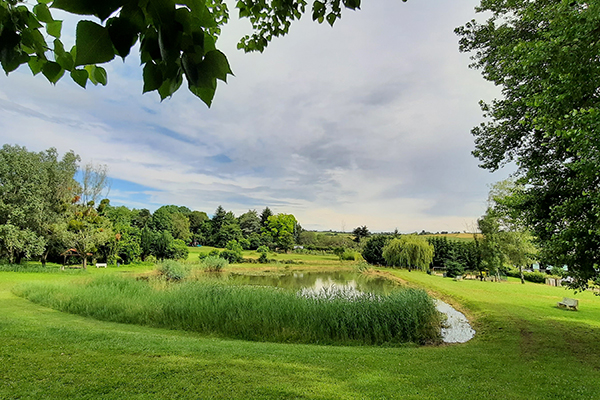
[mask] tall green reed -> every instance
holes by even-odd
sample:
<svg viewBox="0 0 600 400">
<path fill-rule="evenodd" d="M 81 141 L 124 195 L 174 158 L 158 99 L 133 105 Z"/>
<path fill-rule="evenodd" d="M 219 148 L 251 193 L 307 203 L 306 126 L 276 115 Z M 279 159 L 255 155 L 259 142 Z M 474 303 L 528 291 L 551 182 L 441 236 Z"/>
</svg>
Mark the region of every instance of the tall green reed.
<svg viewBox="0 0 600 400">
<path fill-rule="evenodd" d="M 351 298 L 342 295 L 318 296 L 302 296 L 297 293 L 272 287 L 241 286 L 218 282 L 191 281 L 174 284 L 159 280 L 143 281 L 125 277 L 103 276 L 81 285 L 26 284 L 15 289 L 15 293 L 34 302 L 67 312 L 88 316 L 102 320 L 192 331 L 246 340 L 300 343 L 390 345 L 411 342 L 421 344 L 439 341 L 440 334 L 440 317 L 431 298 L 421 289 L 400 289 L 387 296 L 359 296 Z"/>
</svg>

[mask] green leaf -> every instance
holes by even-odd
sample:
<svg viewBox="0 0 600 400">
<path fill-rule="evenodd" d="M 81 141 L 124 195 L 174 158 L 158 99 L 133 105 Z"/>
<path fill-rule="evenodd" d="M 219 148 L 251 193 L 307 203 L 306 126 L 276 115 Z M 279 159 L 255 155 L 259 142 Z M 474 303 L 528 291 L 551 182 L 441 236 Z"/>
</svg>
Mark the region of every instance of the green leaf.
<svg viewBox="0 0 600 400">
<path fill-rule="evenodd" d="M 79 85 L 83 88 L 85 89 L 87 82 L 89 74 L 87 73 L 89 72 L 84 69 L 73 69 L 70 74 L 71 78 Z"/>
<path fill-rule="evenodd" d="M 30 57 L 25 53 L 17 51 L 13 48 L 8 48 L 0 51 L 0 62 L 4 70 L 7 74 L 17 69 L 20 65 L 28 62 Z"/>
<path fill-rule="evenodd" d="M 54 21 L 50 11 L 46 5 L 44 4 L 37 4 L 37 5 L 33 7 L 33 11 L 39 21 L 47 23 Z"/>
<path fill-rule="evenodd" d="M 215 40 L 213 36 L 206 32 L 204 34 L 203 48 L 205 53 L 208 53 L 209 51 L 216 50 L 216 45 Z"/>
<path fill-rule="evenodd" d="M 25 46 L 32 49 L 39 54 L 43 54 L 46 50 L 47 44 L 41 32 L 37 28 L 32 30 L 24 30 L 21 35 L 21 42 L 22 46 Z M 2 37 L 0 40 L 4 39 Z"/>
<path fill-rule="evenodd" d="M 57 62 L 66 70 L 70 71 L 74 69 L 74 61 L 70 53 L 64 52 L 62 54 L 56 58 L 56 62 Z"/>
<path fill-rule="evenodd" d="M 332 28 L 337 18 L 337 16 L 335 13 L 331 12 L 326 16 L 327 23 L 328 22 Z"/>
<path fill-rule="evenodd" d="M 96 66 L 95 70 L 94 71 L 94 77 L 96 81 L 104 86 L 108 85 L 107 84 L 107 73 L 105 69 L 101 67 Z"/>
<path fill-rule="evenodd" d="M 178 90 L 182 83 L 182 77 L 180 73 L 179 75 L 174 78 L 165 80 L 161 86 L 157 89 L 161 98 L 161 101 L 170 96 Z"/>
<path fill-rule="evenodd" d="M 33 74 L 34 75 L 35 75 L 39 74 L 42 70 L 42 69 L 46 62 L 46 60 L 42 58 L 36 56 L 32 56 L 29 60 L 28 64 Z"/>
<path fill-rule="evenodd" d="M 130 53 L 130 50 L 137 40 L 139 32 L 135 25 L 132 22 L 125 18 L 120 17 L 118 18 L 112 18 L 108 20 L 107 27 L 109 35 L 118 55 L 124 58 Z"/>
<path fill-rule="evenodd" d="M 189 89 L 192 93 L 198 97 L 209 107 L 210 107 L 215 94 L 216 88 L 196 87 L 190 87 Z"/>
<path fill-rule="evenodd" d="M 27 22 L 27 26 L 31 29 L 37 29 L 42 27 L 42 25 L 37 18 L 34 13 L 28 13 Z M 0 19 L 2 19 L 2 14 L 0 11 Z"/>
<path fill-rule="evenodd" d="M 127 0 L 55 0 L 52 4 L 52 8 L 57 8 L 72 13 L 82 15 L 97 15 L 102 21 L 109 17 L 112 13 L 127 3 Z"/>
<path fill-rule="evenodd" d="M 56 62 L 49 61 L 43 66 L 42 71 L 43 75 L 52 83 L 54 84 L 62 77 L 64 73 L 64 69 Z"/>
<path fill-rule="evenodd" d="M 226 82 L 227 78 L 229 74 L 233 75 L 230 66 L 226 57 L 220 50 L 214 50 L 207 53 L 203 61 L 200 65 L 200 73 Z"/>
<path fill-rule="evenodd" d="M 143 71 L 143 81 L 144 79 L 143 94 L 150 91 L 157 90 L 163 83 L 163 78 L 162 73 L 159 67 L 151 62 L 145 64 Z"/>
<path fill-rule="evenodd" d="M 94 65 L 87 65 L 83 68 L 88 72 L 88 77 L 91 82 L 95 85 L 99 84 L 95 77 L 95 71 L 97 67 Z"/>
<path fill-rule="evenodd" d="M 62 25 L 62 21 L 53 21 L 48 23 L 47 22 L 46 29 L 48 34 L 56 38 L 60 38 L 61 34 Z"/>
<path fill-rule="evenodd" d="M 62 42 L 58 39 L 55 39 L 53 43 L 54 45 L 54 52 L 57 58 L 58 57 L 62 55 L 65 54 L 64 46 Z"/>
<path fill-rule="evenodd" d="M 91 21 L 82 20 L 77 24 L 76 35 L 76 39 L 77 55 L 75 61 L 75 66 L 107 62 L 113 59 L 115 55 L 113 45 L 107 29 Z"/>
</svg>

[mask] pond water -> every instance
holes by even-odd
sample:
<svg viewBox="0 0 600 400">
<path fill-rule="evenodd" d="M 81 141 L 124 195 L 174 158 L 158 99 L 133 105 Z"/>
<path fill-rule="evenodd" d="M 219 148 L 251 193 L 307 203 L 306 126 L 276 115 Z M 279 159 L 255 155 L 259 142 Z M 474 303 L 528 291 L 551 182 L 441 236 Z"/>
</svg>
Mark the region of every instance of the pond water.
<svg viewBox="0 0 600 400">
<path fill-rule="evenodd" d="M 233 274 L 228 275 L 226 279 L 231 280 L 236 283 L 241 284 L 279 287 L 292 290 L 296 290 L 307 296 L 316 296 L 341 293 L 345 296 L 350 297 L 362 296 L 366 294 L 385 295 L 399 288 L 398 284 L 382 277 L 368 275 L 350 271 L 313 272 L 307 271 L 296 271 L 283 274 L 268 273 L 259 275 Z M 473 338 L 475 332 L 471 327 L 466 317 L 446 303 L 436 299 L 436 309 L 447 317 L 441 332 L 444 343 L 463 343 Z"/>
<path fill-rule="evenodd" d="M 387 279 L 377 276 L 371 276 L 351 271 L 341 271 L 319 272 L 296 271 L 284 274 L 268 274 L 260 275 L 230 274 L 228 278 L 236 283 L 242 284 L 268 286 L 272 286 L 301 291 L 308 294 L 312 292 L 317 293 L 327 290 L 332 290 L 341 291 L 349 293 L 371 293 L 381 295 L 385 295 L 398 288 L 397 284 Z"/>
</svg>

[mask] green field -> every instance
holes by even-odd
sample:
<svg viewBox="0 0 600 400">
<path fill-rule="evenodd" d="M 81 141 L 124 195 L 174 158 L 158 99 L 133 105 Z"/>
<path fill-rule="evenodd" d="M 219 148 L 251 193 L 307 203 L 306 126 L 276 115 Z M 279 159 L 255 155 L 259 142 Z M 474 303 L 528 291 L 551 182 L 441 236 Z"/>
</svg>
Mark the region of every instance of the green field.
<svg viewBox="0 0 600 400">
<path fill-rule="evenodd" d="M 0 399 L 96 398 L 101 399 L 143 398 L 238 399 L 393 399 L 597 399 L 600 389 L 600 299 L 589 292 L 575 295 L 580 301 L 580 312 L 565 311 L 555 307 L 557 300 L 574 294 L 563 289 L 530 283 L 523 285 L 514 280 L 502 283 L 451 280 L 414 271 L 381 270 L 410 283 L 427 289 L 464 311 L 472 320 L 477 333 L 474 339 L 465 344 L 416 347 L 325 346 L 253 342 L 223 339 L 194 333 L 99 321 L 42 307 L 14 295 L 10 290 L 19 283 L 37 281 L 67 284 L 99 275 L 141 273 L 151 267 L 141 265 L 102 269 L 91 268 L 87 273 L 42 273 L 0 272 Z M 328 257 L 279 255 L 275 258 L 296 258 L 303 265 L 251 264 L 235 265 L 232 269 L 288 269 L 349 267 Z"/>
</svg>

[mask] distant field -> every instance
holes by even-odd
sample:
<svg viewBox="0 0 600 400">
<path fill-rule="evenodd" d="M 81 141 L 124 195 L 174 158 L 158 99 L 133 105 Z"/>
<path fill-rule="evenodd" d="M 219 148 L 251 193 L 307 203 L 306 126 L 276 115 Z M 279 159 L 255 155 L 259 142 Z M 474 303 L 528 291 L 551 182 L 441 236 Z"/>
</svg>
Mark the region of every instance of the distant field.
<svg viewBox="0 0 600 400">
<path fill-rule="evenodd" d="M 77 273 L 0 272 L 0 399 L 163 399 L 167 398 L 198 399 L 470 399 L 596 399 L 600 389 L 600 298 L 588 292 L 575 295 L 566 289 L 530 283 L 523 285 L 512 279 L 507 282 L 456 281 L 415 271 L 380 269 L 382 273 L 428 290 L 462 310 L 472 320 L 477 333 L 474 339 L 464 344 L 420 347 L 334 346 L 266 343 L 224 339 L 194 333 L 99 321 L 42 307 L 14 295 L 11 289 L 20 283 L 38 281 L 68 285 L 97 276 L 139 274 L 153 268 L 147 264 L 84 270 Z M 299 265 L 272 264 L 267 268 L 348 268 L 352 263 L 332 260 L 329 256 L 289 255 L 285 257 L 302 257 Z M 580 299 L 580 312 L 566 311 L 555 306 L 565 296 Z M 238 264 L 229 269 L 264 269 L 266 265 Z M 206 249 L 193 249 L 191 256 Z"/>
<path fill-rule="evenodd" d="M 473 241 L 474 239 L 474 234 L 472 233 L 451 233 L 447 234 L 440 234 L 424 235 L 422 236 L 429 237 L 446 237 L 449 239 L 461 241 Z M 481 234 L 475 234 L 479 237 L 481 237 Z"/>
</svg>

